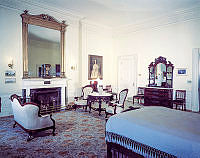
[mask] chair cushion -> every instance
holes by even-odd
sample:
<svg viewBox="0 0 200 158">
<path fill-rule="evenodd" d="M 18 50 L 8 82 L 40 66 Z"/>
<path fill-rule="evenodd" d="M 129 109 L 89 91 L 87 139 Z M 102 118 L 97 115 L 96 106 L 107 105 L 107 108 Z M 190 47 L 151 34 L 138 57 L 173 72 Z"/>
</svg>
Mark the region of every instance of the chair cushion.
<svg viewBox="0 0 200 158">
<path fill-rule="evenodd" d="M 183 104 L 185 101 L 182 99 L 177 99 L 172 101 L 174 102 L 172 103 L 177 104 Z"/>
<path fill-rule="evenodd" d="M 75 101 L 74 104 L 84 106 L 88 105 L 87 104 L 87 100 L 77 100 L 79 101 Z"/>
</svg>

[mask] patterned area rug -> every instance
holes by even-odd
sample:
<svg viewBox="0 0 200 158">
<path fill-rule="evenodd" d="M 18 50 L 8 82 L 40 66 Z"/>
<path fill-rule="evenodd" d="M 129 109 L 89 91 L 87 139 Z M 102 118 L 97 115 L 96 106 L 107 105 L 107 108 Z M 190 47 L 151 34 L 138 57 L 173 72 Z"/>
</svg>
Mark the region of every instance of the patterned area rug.
<svg viewBox="0 0 200 158">
<path fill-rule="evenodd" d="M 56 123 L 56 136 L 52 136 L 52 130 L 49 130 L 38 133 L 34 139 L 29 142 L 26 141 L 28 134 L 18 126 L 12 129 L 13 123 L 13 117 L 6 117 L 0 118 L 0 157 L 18 157 L 22 158 L 24 157 L 29 158 L 29 157 L 33 158 L 48 157 L 53 157 L 57 158 L 61 157 L 74 158 L 81 157 L 83 158 L 90 157 L 88 158 L 97 157 L 103 158 L 106 157 L 105 126 L 105 117 L 104 113 L 100 117 L 97 112 L 92 110 L 92 113 L 84 112 L 81 108 L 76 111 L 67 111 L 53 114 L 53 118 L 55 119 Z"/>
</svg>

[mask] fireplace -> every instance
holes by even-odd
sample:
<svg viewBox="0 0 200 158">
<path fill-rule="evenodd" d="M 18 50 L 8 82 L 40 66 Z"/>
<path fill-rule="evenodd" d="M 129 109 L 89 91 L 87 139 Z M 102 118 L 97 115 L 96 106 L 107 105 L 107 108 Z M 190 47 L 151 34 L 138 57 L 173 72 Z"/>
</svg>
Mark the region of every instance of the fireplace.
<svg viewBox="0 0 200 158">
<path fill-rule="evenodd" d="M 47 109 L 48 106 L 57 105 L 58 109 L 59 109 L 59 105 L 61 110 L 65 110 L 68 100 L 67 88 L 67 84 L 68 80 L 65 78 L 52 78 L 48 79 L 38 78 L 30 78 L 26 79 L 23 79 L 22 82 L 22 94 L 23 98 L 28 98 L 32 97 L 32 100 L 38 104 L 45 107 L 41 109 Z M 47 97 L 45 97 L 45 95 L 50 96 L 54 96 L 49 98 Z M 54 111 L 58 111 L 58 110 L 54 108 Z M 40 95 L 39 99 L 38 96 L 38 95 Z"/>
<path fill-rule="evenodd" d="M 61 87 L 55 87 L 53 88 L 44 88 L 30 89 L 30 92 L 31 102 L 38 103 L 36 104 L 40 105 L 40 113 L 42 114 L 46 114 L 54 112 L 57 112 L 61 110 Z"/>
</svg>

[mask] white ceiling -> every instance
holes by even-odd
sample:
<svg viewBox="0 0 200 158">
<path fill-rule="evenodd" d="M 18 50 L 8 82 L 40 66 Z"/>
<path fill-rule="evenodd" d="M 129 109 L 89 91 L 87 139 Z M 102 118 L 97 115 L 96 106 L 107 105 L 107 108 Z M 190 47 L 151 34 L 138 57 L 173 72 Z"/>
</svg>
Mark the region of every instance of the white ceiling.
<svg viewBox="0 0 200 158">
<path fill-rule="evenodd" d="M 167 15 L 174 12 L 183 10 L 194 7 L 200 4 L 200 0 L 35 0 L 40 3 L 41 3 L 64 10 L 73 14 L 94 22 L 111 27 L 116 27 L 130 25 L 128 24 L 140 23 L 147 20 L 164 15 Z"/>
</svg>

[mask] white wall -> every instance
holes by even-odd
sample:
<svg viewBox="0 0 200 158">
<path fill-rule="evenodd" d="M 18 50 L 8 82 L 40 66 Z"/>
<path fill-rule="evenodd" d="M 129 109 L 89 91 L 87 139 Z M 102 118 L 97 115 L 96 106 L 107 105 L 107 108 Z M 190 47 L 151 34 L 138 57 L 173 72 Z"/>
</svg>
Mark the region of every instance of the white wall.
<svg viewBox="0 0 200 158">
<path fill-rule="evenodd" d="M 2 111 L 0 114 L 0 116 L 10 115 L 12 113 L 11 106 L 9 99 L 10 95 L 14 93 L 18 94 L 22 91 L 20 91 L 22 74 L 22 61 L 21 63 L 22 58 L 21 47 L 22 49 L 21 42 L 21 21 L 20 16 L 17 16 L 18 12 L 4 8 L 0 8 L 0 37 L 0 54 L 1 58 L 0 59 L 0 97 L 2 97 Z M 12 57 L 14 66 L 13 68 L 16 72 L 16 83 L 11 83 L 5 84 L 5 71 L 9 69 L 8 65 L 9 61 Z"/>
<path fill-rule="evenodd" d="M 24 9 L 33 10 L 30 14 L 39 14 L 43 13 L 48 14 L 54 17 L 60 21 L 65 20 L 68 25 L 66 30 L 65 41 L 66 75 L 70 80 L 68 83 L 68 96 L 70 97 L 75 96 L 73 92 L 76 87 L 79 82 L 78 72 L 72 72 L 70 68 L 73 63 L 78 63 L 79 57 L 79 50 L 78 46 L 79 46 L 78 40 L 79 36 L 78 37 L 79 32 L 78 21 L 76 18 L 70 17 L 61 13 L 54 11 L 42 8 L 27 6 L 22 9 L 13 8 L 2 6 L 0 4 L 0 53 L 1 57 L 0 62 L 0 97 L 2 97 L 3 107 L 0 116 L 10 115 L 10 110 L 11 106 L 9 100 L 9 95 L 16 93 L 21 95 L 23 70 L 22 67 L 22 27 L 20 14 L 22 14 Z M 8 63 L 11 57 L 13 58 L 14 68 L 13 68 L 16 72 L 16 83 L 5 84 L 5 72 L 8 68 Z M 8 112 L 6 112 L 9 111 L 9 115 Z"/>
<path fill-rule="evenodd" d="M 198 19 L 195 20 L 193 20 L 182 22 L 176 23 L 169 25 L 164 26 L 160 26 L 156 28 L 150 28 L 135 32 L 128 32 L 126 29 L 126 33 L 119 35 L 121 36 L 116 36 L 115 41 L 115 51 L 118 55 L 133 54 L 138 54 L 138 86 L 146 86 L 148 83 L 148 65 L 158 57 L 161 56 L 165 57 L 174 64 L 174 72 L 173 89 L 187 89 L 187 108 L 191 110 L 191 87 L 192 85 L 190 81 L 192 80 L 192 49 L 200 47 L 200 28 L 199 30 L 200 20 Z M 177 76 L 177 68 L 187 68 L 187 76 Z"/>
<path fill-rule="evenodd" d="M 80 87 L 89 83 L 88 76 L 88 55 L 98 55 L 103 56 L 103 85 L 111 84 L 114 90 L 117 89 L 117 57 L 119 56 L 137 54 L 138 58 L 138 82 L 137 86 L 146 86 L 148 83 L 148 66 L 153 60 L 159 56 L 165 57 L 174 64 L 174 89 L 187 89 L 187 107 L 190 108 L 191 96 L 191 83 L 188 82 L 192 80 L 192 48 L 200 48 L 200 22 L 199 18 L 192 18 L 183 22 L 180 20 L 175 19 L 176 22 L 163 25 L 159 21 L 155 21 L 158 27 L 152 27 L 148 23 L 147 27 L 140 27 L 143 29 L 138 29 L 138 26 L 131 26 L 132 29 L 124 27 L 120 30 L 115 30 L 114 34 L 110 28 L 93 24 L 77 16 L 65 12 L 52 7 L 39 4 L 30 4 L 30 2 L 21 2 L 17 0 L 8 1 L 2 0 L 0 4 L 0 53 L 1 57 L 0 62 L 0 96 L 8 100 L 2 99 L 4 103 L 7 104 L 10 95 L 14 93 L 21 93 L 22 63 L 22 38 L 21 19 L 20 15 L 25 9 L 29 10 L 31 14 L 39 14 L 44 13 L 52 16 L 60 21 L 65 20 L 68 25 L 66 32 L 65 39 L 66 68 L 65 72 L 68 79 L 68 95 L 70 100 L 72 100 L 74 96 L 80 93 Z M 8 67 L 9 57 L 13 57 L 14 65 L 14 70 L 16 70 L 16 76 L 17 82 L 13 84 L 5 84 L 5 78 L 4 74 Z M 188 72 L 187 76 L 176 76 L 176 68 L 187 68 Z M 71 66 L 75 66 L 75 70 L 71 70 Z"/>
<path fill-rule="evenodd" d="M 66 76 L 68 79 L 68 83 L 65 84 L 68 86 L 68 97 L 69 101 L 72 101 L 74 96 L 80 93 L 80 87 L 84 85 L 89 84 L 88 77 L 88 55 L 98 55 L 103 56 L 103 84 L 113 84 L 113 71 L 112 48 L 112 34 L 111 29 L 105 27 L 87 23 L 82 24 L 79 20 L 81 18 L 71 15 L 65 14 L 65 12 L 46 6 L 41 6 L 25 3 L 21 3 L 18 1 L 12 0 L 13 3 L 9 3 L 6 7 L 0 3 L 0 18 L 1 22 L 0 29 L 0 52 L 1 56 L 0 63 L 0 96 L 3 97 L 3 107 L 1 115 L 5 114 L 5 111 L 8 110 L 9 96 L 14 93 L 21 95 L 21 85 L 23 73 L 22 70 L 22 34 L 21 19 L 20 14 L 22 14 L 25 9 L 29 10 L 31 14 L 39 14 L 43 13 L 52 16 L 60 21 L 65 20 L 68 26 L 66 27 L 65 42 Z M 14 69 L 16 73 L 17 82 L 12 84 L 5 84 L 4 78 L 5 80 L 4 73 L 8 68 L 7 64 L 11 56 L 14 62 Z M 72 66 L 75 66 L 75 70 L 71 69 Z"/>
<path fill-rule="evenodd" d="M 81 33 L 82 31 L 81 39 L 82 43 L 81 48 L 81 66 L 80 70 L 82 74 L 81 82 L 82 86 L 91 83 L 88 79 L 88 55 L 94 55 L 103 56 L 103 80 L 101 81 L 103 85 L 107 85 L 109 84 L 114 85 L 115 77 L 113 71 L 114 67 L 113 66 L 114 59 L 113 61 L 113 45 L 112 30 L 108 28 L 106 28 L 102 26 L 98 26 L 90 24 L 83 22 L 81 26 Z"/>
</svg>

